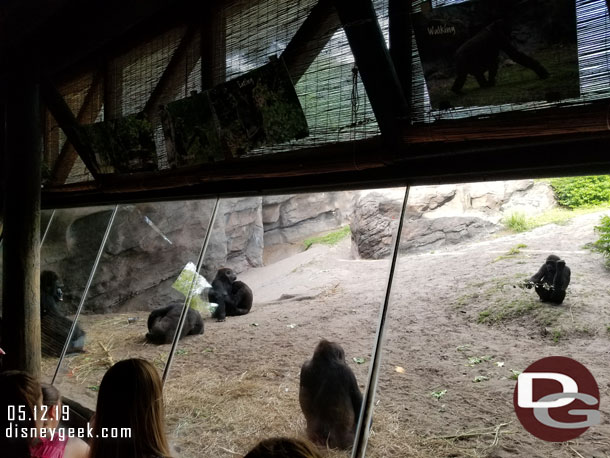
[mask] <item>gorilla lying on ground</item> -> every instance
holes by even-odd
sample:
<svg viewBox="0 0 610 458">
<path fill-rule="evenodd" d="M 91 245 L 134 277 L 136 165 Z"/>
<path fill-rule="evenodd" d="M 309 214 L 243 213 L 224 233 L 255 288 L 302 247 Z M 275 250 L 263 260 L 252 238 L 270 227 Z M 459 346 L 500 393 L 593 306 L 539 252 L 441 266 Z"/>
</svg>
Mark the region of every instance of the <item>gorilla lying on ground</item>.
<svg viewBox="0 0 610 458">
<path fill-rule="evenodd" d="M 526 286 L 530 288 L 535 285 L 535 291 L 539 296 L 541 301 L 561 304 L 565 297 L 567 288 L 570 281 L 571 272 L 569 267 L 567 267 L 565 261 L 560 259 L 558 256 L 552 254 L 547 257 L 546 261 L 541 267 L 537 273 L 532 276 Z"/>
<path fill-rule="evenodd" d="M 212 282 L 212 288 L 207 288 L 203 291 L 207 295 L 209 303 L 210 302 L 219 304 L 212 316 L 219 321 L 224 321 L 227 316 L 235 316 L 248 314 L 251 308 L 253 300 L 253 294 L 251 289 L 244 283 L 240 281 L 236 281 L 236 274 L 232 269 L 226 268 L 220 268 Z"/>
<path fill-rule="evenodd" d="M 43 271 L 41 274 L 41 302 L 40 306 L 41 318 L 41 349 L 43 354 L 49 356 L 60 356 L 71 327 L 73 322 L 62 314 L 58 307 L 58 302 L 63 300 L 62 286 L 58 276 L 54 271 Z M 67 354 L 82 352 L 85 342 L 85 333 L 78 324 L 74 327 L 74 331 L 67 349 Z"/>
<path fill-rule="evenodd" d="M 176 331 L 181 312 L 184 305 L 184 302 L 174 302 L 167 306 L 154 310 L 150 313 L 147 324 L 149 332 L 146 335 L 147 340 L 155 344 L 164 344 L 171 343 Z M 195 310 L 189 307 L 180 337 L 181 338 L 188 335 L 204 334 L 204 324 L 201 315 Z"/>
<path fill-rule="evenodd" d="M 338 448 L 346 449 L 352 446 L 362 403 L 362 396 L 355 376 L 345 360 L 344 350 L 336 343 L 321 339 L 316 348 L 312 359 L 304 363 L 301 369 L 300 382 L 299 402 L 307 423 L 307 434 L 310 440 L 314 443 L 332 448 Z"/>
</svg>

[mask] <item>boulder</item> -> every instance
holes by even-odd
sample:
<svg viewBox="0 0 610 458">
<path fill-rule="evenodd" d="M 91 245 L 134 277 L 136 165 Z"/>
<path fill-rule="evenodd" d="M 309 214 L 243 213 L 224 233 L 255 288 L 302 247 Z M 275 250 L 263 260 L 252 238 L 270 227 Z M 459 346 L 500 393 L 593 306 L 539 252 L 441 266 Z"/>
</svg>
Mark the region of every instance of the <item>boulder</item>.
<svg viewBox="0 0 610 458">
<path fill-rule="evenodd" d="M 492 233 L 500 228 L 500 222 L 504 216 L 516 211 L 531 215 L 541 213 L 553 207 L 555 203 L 553 191 L 547 183 L 529 180 L 502 181 L 456 185 L 428 186 L 413 187 L 409 192 L 407 211 L 401 239 L 401 250 L 408 251 L 434 249 Z M 389 255 L 404 192 L 400 190 L 387 190 L 378 192 L 364 192 L 357 197 L 350 225 L 352 233 L 353 252 L 362 258 L 379 259 Z"/>
</svg>

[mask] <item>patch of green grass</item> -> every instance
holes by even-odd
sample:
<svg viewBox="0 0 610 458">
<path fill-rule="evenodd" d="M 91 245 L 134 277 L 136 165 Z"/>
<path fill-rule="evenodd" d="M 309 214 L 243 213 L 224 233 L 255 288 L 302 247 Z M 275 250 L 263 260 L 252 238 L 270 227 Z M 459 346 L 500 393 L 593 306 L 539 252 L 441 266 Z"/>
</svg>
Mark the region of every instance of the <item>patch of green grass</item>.
<svg viewBox="0 0 610 458">
<path fill-rule="evenodd" d="M 519 375 L 521 374 L 521 371 L 511 369 L 511 376 L 509 378 L 513 380 L 517 380 Z"/>
<path fill-rule="evenodd" d="M 322 236 L 313 237 L 309 238 L 304 241 L 305 250 L 309 249 L 312 245 L 317 244 L 334 245 L 349 235 L 351 231 L 349 226 L 345 226 L 337 230 Z"/>
<path fill-rule="evenodd" d="M 560 207 L 554 207 L 537 216 L 531 218 L 531 223 L 533 227 L 537 227 L 552 223 L 560 225 L 566 224 L 575 217 L 583 215 L 597 212 L 609 209 L 610 205 L 608 203 L 599 205 L 582 208 L 571 209 Z"/>
<path fill-rule="evenodd" d="M 521 243 L 517 245 L 516 246 L 509 249 L 506 255 L 502 255 L 496 258 L 493 262 L 496 262 L 504 259 L 508 259 L 513 257 L 521 253 L 520 249 L 524 248 L 528 248 L 526 244 Z"/>
<path fill-rule="evenodd" d="M 539 215 L 535 216 L 529 217 L 522 213 L 516 212 L 504 218 L 502 222 L 509 230 L 516 232 L 524 232 L 542 226 L 549 224 L 565 225 L 575 217 L 610 209 L 610 204 L 600 204 L 600 205 L 571 209 L 563 207 L 555 207 L 550 209 Z"/>
<path fill-rule="evenodd" d="M 553 325 L 557 320 L 562 312 L 560 309 L 550 308 L 542 303 L 528 299 L 517 299 L 507 302 L 500 302 L 495 306 L 490 307 L 480 312 L 477 319 L 478 324 L 495 324 L 516 319 L 524 316 L 528 316 L 539 325 L 546 326 Z"/>
<path fill-rule="evenodd" d="M 609 333 L 610 335 L 610 324 L 608 325 L 607 325 L 606 329 L 607 333 Z"/>
<path fill-rule="evenodd" d="M 552 338 L 554 343 L 558 343 L 561 337 L 562 337 L 562 333 L 560 329 L 554 329 L 552 332 Z"/>
<path fill-rule="evenodd" d="M 479 313 L 477 321 L 479 323 L 485 323 L 489 321 L 490 320 L 490 316 L 492 312 L 489 310 L 484 310 Z"/>
<path fill-rule="evenodd" d="M 510 230 L 514 232 L 523 232 L 531 229 L 530 220 L 524 213 L 518 212 L 513 212 L 507 216 L 502 220 L 503 224 Z"/>
</svg>

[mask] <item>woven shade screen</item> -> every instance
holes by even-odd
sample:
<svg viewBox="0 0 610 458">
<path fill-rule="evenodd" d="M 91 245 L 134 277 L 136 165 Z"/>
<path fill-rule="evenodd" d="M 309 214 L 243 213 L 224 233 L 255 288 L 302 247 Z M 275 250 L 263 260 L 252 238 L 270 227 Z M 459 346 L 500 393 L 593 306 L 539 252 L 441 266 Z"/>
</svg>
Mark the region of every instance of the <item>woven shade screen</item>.
<svg viewBox="0 0 610 458">
<path fill-rule="evenodd" d="M 168 169 L 167 153 L 158 110 L 159 105 L 187 97 L 194 91 L 201 91 L 267 64 L 271 56 L 281 56 L 318 2 L 314 0 L 224 1 L 201 32 L 201 23 L 176 27 L 127 51 L 108 57 L 104 69 L 98 69 L 62 85 L 59 89 L 81 125 L 146 111 L 153 125 L 158 169 Z M 309 137 L 280 144 L 263 146 L 245 154 L 250 156 L 368 138 L 379 134 L 379 128 L 343 29 L 339 25 L 312 39 L 309 48 L 314 50 L 303 72 L 292 79 L 309 127 Z M 436 138 L 434 122 L 470 118 L 474 126 L 480 119 L 496 113 L 534 111 L 556 107 L 582 106 L 610 96 L 610 22 L 605 0 L 576 0 L 580 93 L 579 97 L 551 102 L 543 101 L 463 108 L 458 106 L 447 110 L 432 110 L 414 34 L 412 38 L 412 120 L 416 126 L 426 126 L 427 135 Z M 49 174 L 53 173 L 69 145 L 51 115 L 46 114 L 45 159 Z M 91 180 L 91 175 L 74 153 L 67 161 L 64 154 L 64 168 L 70 164 L 70 174 L 62 182 L 79 182 Z M 387 44 L 389 40 L 388 0 L 375 0 L 373 5 Z M 462 2 L 435 0 L 430 5 L 435 8 Z M 424 1 L 413 1 L 412 12 L 418 14 Z M 575 123 L 590 122 L 584 117 Z M 594 119 L 595 129 L 601 121 Z"/>
</svg>

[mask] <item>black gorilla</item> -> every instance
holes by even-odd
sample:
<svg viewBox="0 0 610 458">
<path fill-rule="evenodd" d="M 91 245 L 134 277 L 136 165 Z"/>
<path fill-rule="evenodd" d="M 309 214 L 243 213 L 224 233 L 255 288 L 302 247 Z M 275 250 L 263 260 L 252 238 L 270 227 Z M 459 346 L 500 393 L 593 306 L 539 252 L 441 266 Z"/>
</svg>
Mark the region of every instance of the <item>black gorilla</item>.
<svg viewBox="0 0 610 458">
<path fill-rule="evenodd" d="M 252 306 L 253 298 L 252 290 L 244 283 L 240 281 L 236 281 L 236 275 L 232 269 L 226 268 L 220 268 L 212 282 L 212 288 L 208 288 L 203 292 L 207 295 L 209 302 L 219 304 L 212 316 L 220 321 L 224 321 L 227 316 L 245 315 L 249 312 Z"/>
<path fill-rule="evenodd" d="M 314 443 L 330 447 L 349 448 L 353 443 L 358 420 L 362 403 L 362 396 L 357 384 L 356 378 L 345 360 L 344 350 L 336 343 L 321 339 L 316 348 L 312 359 L 304 363 L 301 369 L 300 382 L 299 402 L 307 423 L 307 435 Z"/>
<path fill-rule="evenodd" d="M 534 71 L 543 80 L 549 77 L 548 71 L 536 60 L 519 51 L 512 46 L 505 32 L 504 20 L 497 20 L 486 27 L 473 37 L 460 46 L 455 53 L 456 68 L 457 76 L 452 87 L 453 92 L 460 93 L 468 74 L 474 75 L 481 88 L 494 86 L 498 68 L 498 59 L 500 50 L 504 52 L 515 62 Z M 488 71 L 488 80 L 483 74 Z"/>
<path fill-rule="evenodd" d="M 73 322 L 62 314 L 58 307 L 58 302 L 63 300 L 63 293 L 61 289 L 62 285 L 57 274 L 52 271 L 43 271 L 41 274 L 41 304 L 40 308 L 41 316 L 41 347 L 43 355 L 54 356 L 60 356 L 65 342 L 68 337 L 69 332 Z M 86 333 L 77 325 L 74 327 L 74 331 L 67 349 L 67 353 L 72 353 L 83 352 Z"/>
<path fill-rule="evenodd" d="M 184 305 L 184 302 L 174 302 L 167 306 L 154 310 L 149 315 L 147 324 L 149 332 L 146 335 L 147 340 L 155 344 L 164 344 L 171 343 L 176 331 L 181 312 Z M 204 334 L 204 324 L 201 315 L 195 310 L 189 307 L 180 337 L 181 338 L 188 335 Z"/>
<path fill-rule="evenodd" d="M 565 261 L 560 259 L 558 256 L 552 254 L 547 257 L 546 261 L 541 267 L 536 274 L 532 276 L 527 284 L 528 288 L 535 286 L 535 290 L 539 296 L 541 301 L 561 304 L 565 297 L 567 288 L 570 281 L 571 272 L 569 267 L 567 267 Z"/>
</svg>

